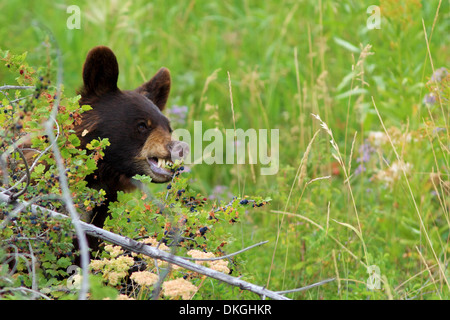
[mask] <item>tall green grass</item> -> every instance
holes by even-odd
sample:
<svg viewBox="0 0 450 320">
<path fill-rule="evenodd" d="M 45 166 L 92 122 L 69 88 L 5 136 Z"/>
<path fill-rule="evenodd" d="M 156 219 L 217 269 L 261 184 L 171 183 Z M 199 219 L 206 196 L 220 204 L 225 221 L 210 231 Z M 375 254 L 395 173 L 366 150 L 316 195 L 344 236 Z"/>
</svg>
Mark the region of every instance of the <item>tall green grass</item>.
<svg viewBox="0 0 450 320">
<path fill-rule="evenodd" d="M 438 84 L 442 88 L 441 101 L 428 108 L 423 103 L 424 96 L 430 92 L 426 84 L 434 72 L 442 67 L 449 68 L 449 5 L 447 1 L 379 1 L 382 11 L 381 30 L 368 30 L 366 26 L 368 1 L 176 1 L 76 1 L 81 10 L 81 30 L 68 30 L 66 25 L 68 1 L 10 1 L 0 1 L 0 47 L 17 53 L 27 51 L 29 63 L 37 66 L 45 64 L 44 33 L 34 21 L 44 24 L 53 32 L 63 53 L 65 91 L 73 95 L 81 84 L 81 68 L 88 50 L 101 43 L 115 50 L 120 67 L 119 88 L 134 89 L 162 66 L 170 68 L 173 79 L 169 108 L 174 105 L 188 106 L 187 123 L 173 125 L 193 129 L 193 121 L 203 120 L 203 128 L 230 129 L 234 127 L 229 90 L 228 71 L 230 75 L 236 128 L 280 129 L 280 170 L 276 176 L 259 176 L 259 165 L 197 165 L 192 168 L 193 184 L 203 192 L 211 195 L 216 186 L 226 186 L 231 193 L 268 195 L 274 200 L 270 208 L 247 214 L 242 224 L 235 226 L 235 241 L 232 245 L 237 249 L 262 240 L 270 240 L 269 244 L 243 254 L 243 272 L 255 282 L 265 284 L 272 290 L 286 290 L 335 276 L 337 281 L 304 292 L 289 294 L 294 299 L 354 299 L 377 298 L 449 299 L 449 227 L 449 124 L 448 79 Z M 355 174 L 360 163 L 362 146 L 370 144 L 370 131 L 384 132 L 381 117 L 397 154 L 389 141 L 374 149 L 361 174 Z M 399 160 L 409 164 L 412 168 L 388 184 L 380 178 L 381 172 L 392 174 L 392 165 Z M 380 267 L 382 282 L 380 290 L 367 290 L 368 264 Z M 338 150 L 329 143 L 330 137 L 310 113 L 318 115 L 332 132 Z M 1 84 L 13 82 L 9 74 L 0 74 Z"/>
</svg>

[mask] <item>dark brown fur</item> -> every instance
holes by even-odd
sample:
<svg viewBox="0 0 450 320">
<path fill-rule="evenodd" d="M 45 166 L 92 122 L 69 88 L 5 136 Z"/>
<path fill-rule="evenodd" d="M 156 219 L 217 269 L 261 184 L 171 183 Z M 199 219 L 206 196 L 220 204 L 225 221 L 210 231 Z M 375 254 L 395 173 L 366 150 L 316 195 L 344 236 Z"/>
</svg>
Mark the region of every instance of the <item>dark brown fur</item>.
<svg viewBox="0 0 450 320">
<path fill-rule="evenodd" d="M 117 82 L 119 71 L 117 60 L 113 52 L 108 47 L 101 46 L 93 48 L 88 54 L 83 69 L 83 86 L 79 92 L 81 96 L 79 105 L 90 105 L 93 109 L 83 113 L 81 125 L 76 128 L 76 132 L 84 148 L 92 139 L 108 138 L 111 145 L 105 149 L 105 157 L 98 162 L 98 170 L 87 178 L 89 187 L 101 188 L 106 191 L 107 202 L 95 209 L 89 222 L 101 228 L 108 214 L 108 206 L 111 201 L 117 200 L 117 191 L 128 191 L 134 188 L 130 178 L 137 174 L 145 174 L 150 176 L 153 182 L 166 182 L 171 179 L 171 174 L 153 170 L 154 166 L 150 166 L 151 159 L 161 159 L 170 160 L 172 149 L 185 150 L 178 141 L 172 141 L 171 134 L 172 130 L 169 121 L 162 113 L 168 98 L 171 83 L 169 70 L 161 68 L 152 79 L 133 90 L 127 91 L 117 88 Z"/>
</svg>

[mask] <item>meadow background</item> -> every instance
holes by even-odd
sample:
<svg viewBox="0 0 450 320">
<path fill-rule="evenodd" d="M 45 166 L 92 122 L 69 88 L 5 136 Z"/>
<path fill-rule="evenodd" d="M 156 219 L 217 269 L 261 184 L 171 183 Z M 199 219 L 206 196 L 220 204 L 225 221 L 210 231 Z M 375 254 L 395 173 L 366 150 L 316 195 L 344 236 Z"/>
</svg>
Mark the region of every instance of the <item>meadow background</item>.
<svg viewBox="0 0 450 320">
<path fill-rule="evenodd" d="M 203 128 L 230 129 L 234 128 L 227 73 L 231 78 L 236 128 L 280 129 L 279 172 L 273 176 L 260 176 L 260 165 L 195 165 L 190 168 L 193 186 L 212 199 L 227 201 L 234 195 L 256 195 L 273 198 L 272 203 L 256 211 L 249 210 L 240 224 L 229 226 L 235 237 L 228 250 L 237 250 L 260 241 L 269 240 L 268 244 L 242 254 L 243 267 L 249 281 L 267 286 L 270 290 L 287 290 L 334 277 L 336 281 L 307 291 L 289 294 L 293 299 L 450 299 L 449 243 L 450 231 L 449 121 L 449 2 L 409 0 L 401 1 L 289 1 L 75 1 L 9 1 L 0 1 L 0 48 L 15 53 L 28 52 L 28 64 L 37 67 L 45 63 L 45 35 L 38 23 L 46 25 L 54 35 L 62 52 L 66 96 L 73 96 L 82 83 L 81 69 L 88 50 L 97 45 L 107 45 L 116 53 L 120 67 L 119 88 L 132 89 L 149 79 L 161 66 L 169 67 L 172 77 L 172 88 L 167 110 L 174 128 L 192 129 L 194 121 L 203 121 Z M 66 7 L 73 3 L 81 8 L 81 29 L 66 28 Z M 381 9 L 380 29 L 369 30 L 366 25 L 369 5 L 378 5 Z M 381 289 L 369 291 L 366 284 L 369 275 L 367 266 L 377 266 L 381 274 Z M 2 68 L 0 72 L 0 84 L 14 84 L 14 77 Z M 211 298 L 231 297 L 211 289 Z M 386 127 L 387 135 L 380 121 L 381 116 Z M 311 115 L 319 115 L 323 123 Z"/>
</svg>

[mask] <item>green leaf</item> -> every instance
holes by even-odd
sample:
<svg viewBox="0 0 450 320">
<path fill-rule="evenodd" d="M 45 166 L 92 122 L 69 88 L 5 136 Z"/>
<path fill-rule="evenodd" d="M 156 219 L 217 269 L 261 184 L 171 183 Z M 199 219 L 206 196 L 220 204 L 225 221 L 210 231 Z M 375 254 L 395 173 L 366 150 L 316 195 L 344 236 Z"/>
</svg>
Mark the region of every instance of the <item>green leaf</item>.
<svg viewBox="0 0 450 320">
<path fill-rule="evenodd" d="M 344 48 L 352 52 L 356 53 L 360 53 L 361 50 L 357 47 L 347 41 L 337 37 L 332 38 L 334 39 L 335 43 Z"/>
<path fill-rule="evenodd" d="M 92 107 L 89 105 L 82 105 L 81 108 L 83 111 L 87 111 L 92 110 Z"/>
<path fill-rule="evenodd" d="M 87 158 L 85 163 L 88 170 L 88 172 L 93 172 L 97 167 L 95 161 L 95 160 L 89 158 L 88 160 Z"/>
<path fill-rule="evenodd" d="M 61 156 L 63 159 L 68 159 L 70 157 L 70 153 L 68 149 L 64 148 L 63 148 L 60 150 Z"/>
<path fill-rule="evenodd" d="M 44 173 L 45 167 L 43 164 L 39 164 L 34 168 L 34 172 L 39 175 L 42 175 Z"/>
<path fill-rule="evenodd" d="M 72 264 L 71 258 L 70 260 L 68 257 L 63 257 L 59 259 L 58 258 L 57 265 L 62 268 L 66 268 Z"/>
<path fill-rule="evenodd" d="M 144 183 L 151 183 L 152 180 L 151 177 L 150 177 L 146 175 L 136 175 L 132 178 L 139 181 L 140 181 Z"/>
<path fill-rule="evenodd" d="M 346 223 L 340 222 L 334 219 L 331 219 L 334 221 L 339 224 L 344 226 L 354 231 L 358 237 L 359 237 L 362 242 L 363 240 L 361 233 L 356 229 L 356 228 L 351 225 Z"/>
<path fill-rule="evenodd" d="M 349 90 L 343 93 L 336 96 L 335 98 L 339 100 L 342 99 L 346 98 L 350 96 L 364 94 L 368 94 L 368 90 L 363 88 L 353 88 L 355 89 Z"/>
<path fill-rule="evenodd" d="M 118 296 L 118 291 L 115 289 L 111 287 L 105 286 L 103 285 L 103 281 L 101 276 L 90 275 L 89 279 L 90 281 L 90 287 L 91 299 L 94 300 L 102 300 L 106 298 L 114 299 Z"/>
<path fill-rule="evenodd" d="M 68 138 L 69 142 L 75 147 L 81 146 L 80 145 L 80 141 L 78 137 L 77 138 L 76 134 L 71 134 Z"/>
</svg>

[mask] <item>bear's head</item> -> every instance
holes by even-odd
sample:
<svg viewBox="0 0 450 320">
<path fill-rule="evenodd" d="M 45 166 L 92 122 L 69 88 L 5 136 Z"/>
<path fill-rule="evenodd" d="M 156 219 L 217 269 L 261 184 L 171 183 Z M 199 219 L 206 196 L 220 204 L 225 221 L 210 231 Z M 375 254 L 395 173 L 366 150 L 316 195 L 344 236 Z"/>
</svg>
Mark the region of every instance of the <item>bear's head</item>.
<svg viewBox="0 0 450 320">
<path fill-rule="evenodd" d="M 80 138 L 84 148 L 92 139 L 109 138 L 110 146 L 106 147 L 104 157 L 99 165 L 99 171 L 103 172 L 103 176 L 112 176 L 128 179 L 137 174 L 150 176 L 153 182 L 166 182 L 170 180 L 173 174 L 170 170 L 165 168 L 165 164 L 184 157 L 188 151 L 187 144 L 182 142 L 172 140 L 170 122 L 162 113 L 167 101 L 171 84 L 169 69 L 161 68 L 151 79 L 134 90 L 127 91 L 118 89 L 117 84 L 119 69 L 117 60 L 112 50 L 104 46 L 94 47 L 88 54 L 83 69 L 83 86 L 80 91 L 81 96 L 80 105 L 90 105 L 92 109 L 82 114 L 82 124 L 76 128 L 77 134 Z M 97 179 L 104 180 L 108 179 L 100 175 Z M 118 186 L 117 190 L 123 189 Z"/>
</svg>

